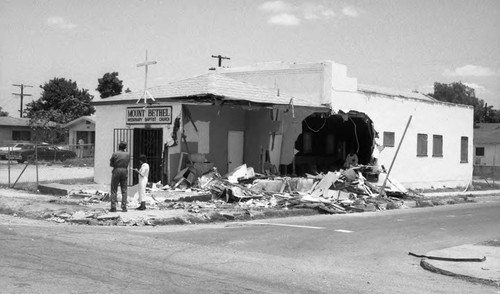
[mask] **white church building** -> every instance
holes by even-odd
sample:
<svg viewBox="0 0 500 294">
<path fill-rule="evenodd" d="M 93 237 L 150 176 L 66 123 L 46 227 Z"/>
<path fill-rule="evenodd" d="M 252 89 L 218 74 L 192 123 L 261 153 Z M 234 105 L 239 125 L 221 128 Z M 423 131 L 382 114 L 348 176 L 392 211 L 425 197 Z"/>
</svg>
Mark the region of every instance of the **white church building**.
<svg viewBox="0 0 500 294">
<path fill-rule="evenodd" d="M 314 63 L 296 63 L 274 62 L 234 68 L 219 68 L 206 74 L 148 89 L 155 101 L 151 104 L 136 103 L 144 93 L 132 92 L 94 101 L 96 126 L 95 181 L 99 183 L 109 183 L 111 171 L 108 160 L 120 141 L 128 141 L 134 167 L 139 154 L 145 154 L 150 160 L 152 180 L 167 183 L 184 167 L 186 154 L 201 154 L 205 160 L 204 164 L 225 173 L 244 163 L 261 173 L 265 163 L 272 163 L 282 175 L 299 175 L 312 171 L 323 172 L 340 169 L 349 149 L 357 152 L 360 164 L 369 165 L 374 157 L 387 169 L 394 162 L 390 177 L 396 179 L 407 188 L 465 187 L 472 180 L 473 107 L 441 102 L 420 93 L 399 91 L 358 84 L 357 79 L 347 76 L 347 66 L 330 61 Z"/>
</svg>

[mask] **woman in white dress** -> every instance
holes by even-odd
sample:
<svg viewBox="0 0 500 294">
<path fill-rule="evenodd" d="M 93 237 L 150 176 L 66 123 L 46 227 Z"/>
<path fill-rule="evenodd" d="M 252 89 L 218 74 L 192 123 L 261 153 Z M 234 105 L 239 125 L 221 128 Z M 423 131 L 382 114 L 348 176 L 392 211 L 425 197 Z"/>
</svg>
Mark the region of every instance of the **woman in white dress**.
<svg viewBox="0 0 500 294">
<path fill-rule="evenodd" d="M 136 209 L 139 210 L 146 210 L 145 195 L 146 186 L 148 182 L 149 170 L 149 166 L 147 162 L 147 157 L 143 154 L 139 156 L 139 162 L 141 165 L 140 170 L 134 169 L 139 175 L 138 194 L 138 201 L 141 205 Z"/>
</svg>

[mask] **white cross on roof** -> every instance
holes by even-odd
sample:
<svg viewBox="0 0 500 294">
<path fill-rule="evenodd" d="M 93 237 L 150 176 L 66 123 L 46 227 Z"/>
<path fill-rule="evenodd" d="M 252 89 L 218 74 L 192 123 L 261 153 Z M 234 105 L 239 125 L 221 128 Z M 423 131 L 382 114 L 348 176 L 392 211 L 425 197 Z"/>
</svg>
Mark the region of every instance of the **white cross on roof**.
<svg viewBox="0 0 500 294">
<path fill-rule="evenodd" d="M 145 62 L 144 62 L 137 64 L 137 67 L 141 67 L 144 66 L 145 68 L 145 75 L 144 92 L 142 96 L 137 100 L 136 104 L 140 102 L 141 99 L 144 99 L 144 103 L 147 104 L 147 100 L 148 96 L 154 101 L 156 100 L 154 98 L 148 90 L 147 85 L 147 80 L 148 68 L 150 65 L 157 64 L 157 62 L 155 61 L 148 61 L 147 50 L 146 51 L 145 58 Z"/>
</svg>

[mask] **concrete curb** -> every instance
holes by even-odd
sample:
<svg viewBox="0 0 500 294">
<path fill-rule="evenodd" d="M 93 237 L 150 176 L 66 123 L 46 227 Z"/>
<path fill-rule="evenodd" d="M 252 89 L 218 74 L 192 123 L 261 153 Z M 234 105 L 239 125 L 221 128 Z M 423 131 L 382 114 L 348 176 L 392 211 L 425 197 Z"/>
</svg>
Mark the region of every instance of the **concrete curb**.
<svg viewBox="0 0 500 294">
<path fill-rule="evenodd" d="M 427 263 L 427 259 L 423 258 L 420 263 L 421 267 L 431 272 L 453 277 L 466 280 L 471 282 L 484 284 L 487 285 L 491 286 L 500 287 L 500 281 L 493 280 L 489 279 L 485 279 L 468 275 L 465 275 L 456 273 L 443 269 L 434 266 L 428 262 Z"/>
<path fill-rule="evenodd" d="M 464 196 L 483 196 L 500 195 L 500 190 L 482 190 L 478 191 L 471 191 L 459 192 L 461 191 L 456 192 L 450 191 L 452 192 L 437 192 L 423 193 L 421 194 L 425 197 L 443 197 Z"/>
<path fill-rule="evenodd" d="M 45 185 L 39 184 L 38 187 L 40 194 L 45 195 L 64 196 L 66 196 L 69 192 L 66 186 L 57 184 L 49 184 Z"/>
<path fill-rule="evenodd" d="M 480 244 L 466 244 L 432 251 L 425 254 L 430 258 L 422 258 L 420 264 L 422 268 L 432 272 L 461 279 L 476 283 L 479 283 L 491 286 L 500 287 L 500 247 Z M 449 260 L 436 259 L 438 258 L 445 258 Z"/>
</svg>

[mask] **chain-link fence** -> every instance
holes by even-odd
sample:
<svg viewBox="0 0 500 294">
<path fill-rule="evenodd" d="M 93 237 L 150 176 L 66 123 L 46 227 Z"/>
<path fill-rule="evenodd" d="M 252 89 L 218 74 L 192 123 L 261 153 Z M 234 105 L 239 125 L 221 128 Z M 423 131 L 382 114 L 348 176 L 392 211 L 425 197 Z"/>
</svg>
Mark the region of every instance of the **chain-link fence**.
<svg viewBox="0 0 500 294">
<path fill-rule="evenodd" d="M 94 144 L 70 145 L 55 146 L 43 144 L 26 144 L 20 148 L 10 147 L 0 149 L 0 184 L 10 187 L 19 188 L 37 189 L 39 184 L 54 182 L 65 183 L 69 183 L 88 182 L 93 180 L 94 148 Z"/>
</svg>

